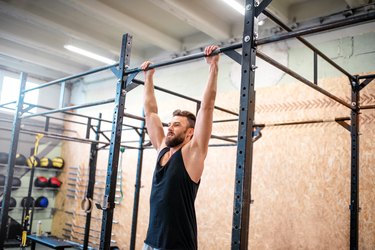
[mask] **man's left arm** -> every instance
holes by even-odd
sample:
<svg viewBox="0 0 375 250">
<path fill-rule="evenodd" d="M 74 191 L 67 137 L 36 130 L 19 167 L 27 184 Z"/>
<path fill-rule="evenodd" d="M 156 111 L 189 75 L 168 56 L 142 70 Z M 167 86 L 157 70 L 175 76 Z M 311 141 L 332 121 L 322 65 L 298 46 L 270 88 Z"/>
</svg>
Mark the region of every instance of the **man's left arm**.
<svg viewBox="0 0 375 250">
<path fill-rule="evenodd" d="M 209 141 L 211 136 L 213 119 L 213 112 L 217 89 L 218 67 L 219 55 L 211 55 L 219 46 L 209 46 L 205 48 L 206 61 L 209 65 L 209 72 L 208 81 L 205 89 L 203 95 L 200 108 L 197 115 L 196 123 L 193 137 L 190 143 L 188 148 L 189 154 L 187 159 L 188 163 L 188 171 L 190 176 L 193 180 L 198 181 L 202 175 L 203 169 L 203 164 L 207 154 Z"/>
</svg>

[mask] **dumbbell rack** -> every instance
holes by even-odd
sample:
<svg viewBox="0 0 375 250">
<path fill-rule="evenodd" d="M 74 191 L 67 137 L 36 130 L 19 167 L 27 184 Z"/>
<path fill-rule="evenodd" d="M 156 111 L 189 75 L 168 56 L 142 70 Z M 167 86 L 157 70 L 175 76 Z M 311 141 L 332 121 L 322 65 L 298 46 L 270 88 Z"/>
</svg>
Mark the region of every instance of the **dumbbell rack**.
<svg viewBox="0 0 375 250">
<path fill-rule="evenodd" d="M 56 173 L 54 176 L 59 172 L 63 171 L 56 168 L 43 168 L 39 167 L 35 168 L 31 168 L 25 165 L 15 165 L 15 177 L 16 177 L 22 180 L 30 173 L 30 177 L 25 180 L 29 179 L 29 185 L 27 185 L 25 181 L 21 182 L 21 186 L 17 187 L 12 187 L 13 192 L 13 196 L 16 199 L 17 203 L 16 207 L 12 208 L 11 215 L 8 217 L 12 217 L 22 225 L 24 221 L 23 220 L 27 210 L 31 209 L 31 215 L 28 222 L 26 226 L 28 234 L 30 234 L 32 230 L 33 220 L 35 219 L 34 214 L 40 213 L 44 211 L 48 210 L 52 213 L 53 208 L 40 208 L 32 206 L 33 207 L 26 207 L 21 205 L 21 201 L 22 197 L 29 196 L 40 196 L 34 193 L 39 193 L 46 190 L 50 192 L 54 192 L 59 190 L 59 188 L 55 188 L 47 187 L 44 188 L 34 187 L 34 182 L 35 180 L 34 175 L 35 171 L 42 173 L 43 172 L 52 172 Z M 6 246 L 12 247 L 15 243 L 18 247 L 20 243 L 19 241 L 12 242 L 14 241 L 6 241 Z M 6 173 L 6 166 L 0 164 L 0 173 Z M 45 217 L 47 218 L 38 216 L 37 219 L 42 221 L 51 218 Z M 53 202 L 49 194 L 48 197 L 50 201 L 49 207 Z M 2 197 L 2 191 L 0 194 Z M 53 198 L 55 195 L 53 193 Z M 27 189 L 27 192 L 24 190 Z M 1 185 L 0 188 L 1 191 Z"/>
</svg>

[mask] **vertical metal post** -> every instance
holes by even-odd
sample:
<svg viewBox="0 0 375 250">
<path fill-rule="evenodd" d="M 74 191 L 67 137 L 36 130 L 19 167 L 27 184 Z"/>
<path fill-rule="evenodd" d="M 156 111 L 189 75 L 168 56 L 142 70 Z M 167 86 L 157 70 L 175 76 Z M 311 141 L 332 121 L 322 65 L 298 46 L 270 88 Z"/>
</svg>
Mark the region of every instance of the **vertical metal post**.
<svg viewBox="0 0 375 250">
<path fill-rule="evenodd" d="M 1 210 L 0 240 L 0 249 L 4 248 L 5 235 L 6 235 L 8 220 L 9 202 L 11 195 L 11 189 L 13 180 L 15 161 L 17 152 L 19 137 L 21 121 L 21 116 L 23 112 L 24 96 L 24 92 L 26 84 L 27 77 L 27 73 L 20 73 L 20 89 L 18 98 L 17 105 L 14 116 L 13 124 L 12 129 L 11 143 L 9 151 L 8 163 L 7 168 L 7 173 L 5 181 L 5 189 L 3 195 L 3 200 Z"/>
<path fill-rule="evenodd" d="M 91 201 L 93 200 L 94 191 L 96 175 L 97 159 L 98 148 L 98 144 L 99 143 L 95 142 L 91 144 L 90 151 L 89 172 L 88 185 L 87 189 L 86 198 Z M 86 213 L 86 222 L 84 235 L 83 248 L 84 250 L 88 249 L 89 237 L 91 221 L 91 210 L 90 212 Z M 99 141 L 100 137 L 100 133 L 101 123 L 102 113 L 100 113 L 98 122 L 96 130 L 96 134 L 95 141 Z M 88 124 L 88 127 L 91 127 L 91 119 L 89 119 L 90 124 Z M 85 135 L 89 138 L 89 134 Z"/>
<path fill-rule="evenodd" d="M 232 235 L 232 249 L 248 249 L 248 240 L 250 217 L 251 189 L 252 167 L 252 160 L 253 148 L 252 135 L 255 107 L 255 93 L 254 89 L 255 65 L 256 51 L 254 43 L 254 30 L 255 4 L 255 0 L 246 0 L 245 9 L 245 14 L 243 38 L 242 56 L 240 100 L 239 121 L 237 155 L 235 181 L 234 200 Z"/>
<path fill-rule="evenodd" d="M 360 94 L 359 81 L 351 80 L 352 90 L 352 106 L 353 108 L 351 112 L 351 130 L 350 128 L 351 136 L 351 183 L 350 210 L 350 250 L 358 250 L 358 226 L 359 222 L 358 218 L 359 208 L 359 108 Z"/>
<path fill-rule="evenodd" d="M 111 234 L 112 230 L 113 214 L 114 214 L 116 182 L 118 167 L 119 155 L 121 139 L 122 127 L 125 106 L 126 84 L 127 75 L 125 73 L 125 65 L 130 65 L 130 57 L 132 38 L 129 34 L 123 35 L 122 44 L 119 67 L 120 77 L 117 83 L 117 87 L 115 101 L 114 115 L 113 120 L 108 163 L 105 194 L 102 207 L 103 211 L 100 245 L 100 249 L 105 250 L 110 249 Z"/>
<path fill-rule="evenodd" d="M 50 117 L 46 117 L 48 116 L 44 117 L 46 118 L 45 123 L 44 131 L 47 132 L 48 132 L 49 128 Z"/>
<path fill-rule="evenodd" d="M 64 103 L 65 89 L 65 81 L 63 81 L 62 83 L 61 81 L 60 93 L 59 104 L 59 108 L 63 108 L 64 107 Z"/>
<path fill-rule="evenodd" d="M 314 72 L 314 84 L 316 84 L 317 86 L 318 82 L 318 57 L 316 52 L 314 50 L 313 56 Z"/>
<path fill-rule="evenodd" d="M 134 197 L 133 212 L 132 223 L 131 234 L 130 249 L 133 250 L 135 249 L 136 241 L 137 222 L 138 214 L 139 200 L 141 184 L 142 167 L 144 147 L 143 147 L 145 135 L 145 121 L 143 120 L 142 122 L 139 141 L 138 161 L 137 166 L 136 179 Z"/>
<path fill-rule="evenodd" d="M 201 102 L 200 101 L 196 103 L 196 116 L 201 106 Z"/>
<path fill-rule="evenodd" d="M 91 118 L 88 118 L 86 130 L 86 139 L 89 139 L 90 137 L 91 123 L 92 122 Z"/>
</svg>

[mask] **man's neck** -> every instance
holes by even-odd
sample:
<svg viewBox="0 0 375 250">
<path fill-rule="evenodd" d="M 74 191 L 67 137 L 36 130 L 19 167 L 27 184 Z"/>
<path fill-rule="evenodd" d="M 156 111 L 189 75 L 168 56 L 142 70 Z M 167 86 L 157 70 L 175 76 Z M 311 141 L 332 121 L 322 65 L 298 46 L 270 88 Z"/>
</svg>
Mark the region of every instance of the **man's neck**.
<svg viewBox="0 0 375 250">
<path fill-rule="evenodd" d="M 170 152 L 170 156 L 171 156 L 176 152 L 179 150 L 189 142 L 190 141 L 185 141 L 187 142 L 184 142 L 180 144 L 179 145 L 174 147 L 170 147 L 170 151 L 168 152 Z"/>
</svg>

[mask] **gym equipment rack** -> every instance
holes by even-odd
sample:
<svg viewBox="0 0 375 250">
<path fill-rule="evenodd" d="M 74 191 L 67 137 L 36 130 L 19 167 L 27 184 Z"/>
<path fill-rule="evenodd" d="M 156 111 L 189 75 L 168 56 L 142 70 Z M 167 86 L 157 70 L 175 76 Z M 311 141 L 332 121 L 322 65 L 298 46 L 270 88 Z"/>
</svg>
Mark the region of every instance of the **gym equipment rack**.
<svg viewBox="0 0 375 250">
<path fill-rule="evenodd" d="M 235 181 L 232 235 L 232 249 L 248 249 L 248 240 L 250 217 L 253 142 L 250 138 L 254 127 L 255 99 L 254 85 L 255 81 L 256 57 L 257 56 L 317 91 L 346 107 L 350 110 L 350 125 L 344 126 L 351 132 L 351 177 L 350 220 L 350 249 L 358 249 L 359 176 L 359 136 L 358 120 L 361 109 L 374 109 L 375 105 L 359 106 L 360 91 L 375 79 L 375 75 L 369 75 L 359 76 L 351 74 L 339 66 L 311 44 L 300 36 L 307 35 L 371 21 L 375 20 L 375 12 L 370 8 L 366 14 L 357 14 L 343 20 L 294 31 L 265 9 L 273 0 L 264 0 L 260 3 L 254 0 L 246 0 L 245 5 L 244 30 L 241 42 L 218 49 L 217 53 L 223 53 L 241 65 L 241 94 L 238 118 L 239 125 L 237 141 L 224 137 L 218 138 L 237 144 L 237 155 Z M 110 69 L 118 77 L 116 98 L 87 104 L 47 111 L 43 113 L 26 116 L 24 118 L 40 115 L 44 115 L 108 103 L 115 102 L 115 106 L 110 143 L 105 196 L 101 207 L 103 214 L 100 245 L 100 249 L 109 249 L 111 237 L 117 170 L 123 125 L 125 98 L 127 92 L 134 88 L 134 84 L 143 84 L 134 78 L 138 72 L 143 71 L 139 68 L 129 69 L 124 65 L 129 65 L 132 40 L 131 35 L 125 34 L 122 41 L 120 62 L 109 66 L 94 69 L 83 73 L 47 83 L 31 89 L 25 90 L 26 74 L 21 73 L 21 87 L 12 129 L 12 141 L 10 149 L 8 168 L 9 174 L 6 181 L 5 194 L 2 213 L 0 234 L 4 236 L 5 228 L 5 222 L 8 212 L 8 202 L 10 195 L 10 186 L 13 176 L 13 169 L 22 115 L 24 111 L 22 107 L 24 94 L 29 91 L 42 88 L 104 70 Z M 280 41 L 295 37 L 314 52 L 314 83 L 308 80 L 257 50 L 257 45 Z M 351 103 L 346 102 L 318 86 L 317 80 L 318 73 L 317 60 L 318 56 L 348 77 L 351 87 Z M 269 37 L 258 39 L 254 28 L 257 24 L 253 21 L 261 12 L 287 31 L 285 33 L 273 35 Z M 197 53 L 150 65 L 151 69 L 197 59 L 204 57 L 204 53 Z M 135 245 L 135 225 L 132 230 L 131 250 Z M 137 179 L 141 172 L 142 159 L 138 160 Z M 144 124 L 139 133 L 141 143 L 144 139 Z M 348 118 L 338 118 L 337 122 L 345 122 Z M 242 55 L 234 50 L 242 48 Z M 0 249 L 3 245 L 3 239 L 0 239 Z M 139 185 L 137 184 L 135 192 L 139 192 Z M 138 149 L 143 151 L 143 142 Z M 132 224 L 137 223 L 134 215 Z M 199 109 L 199 100 L 196 107 Z M 139 154 L 139 159 L 143 156 Z"/>
<path fill-rule="evenodd" d="M 7 169 L 7 176 L 5 186 L 1 217 L 0 233 L 5 233 L 9 207 L 9 199 L 11 191 L 10 183 L 12 183 L 13 178 L 15 158 L 20 134 L 25 134 L 34 135 L 41 133 L 44 137 L 69 141 L 91 144 L 89 166 L 89 177 L 86 198 L 92 198 L 95 182 L 95 177 L 98 151 L 109 147 L 109 160 L 107 172 L 107 180 L 104 198 L 102 204 L 96 204 L 97 207 L 103 210 L 103 217 L 100 246 L 101 249 L 109 249 L 113 218 L 115 188 L 116 184 L 119 153 L 120 147 L 138 150 L 138 158 L 136 180 L 134 198 L 131 240 L 131 244 L 135 247 L 136 226 L 137 222 L 141 175 L 142 171 L 143 150 L 151 147 L 144 144 L 146 130 L 145 127 L 145 118 L 132 114 L 124 113 L 125 96 L 126 90 L 124 89 L 125 81 L 118 80 L 117 85 L 117 89 L 116 98 L 72 106 L 63 107 L 62 103 L 65 89 L 65 82 L 80 77 L 110 69 L 119 79 L 125 79 L 124 67 L 120 67 L 125 63 L 120 61 L 120 63 L 95 69 L 71 76 L 49 82 L 33 88 L 25 89 L 25 85 L 27 77 L 27 73 L 21 73 L 20 78 L 21 83 L 18 100 L 16 101 L 0 104 L 1 108 L 15 110 L 12 129 L 1 129 L 12 132 Z M 62 87 L 60 93 L 60 108 L 55 109 L 39 105 L 24 102 L 24 96 L 28 92 L 61 83 Z M 57 133 L 51 132 L 50 120 L 57 120 L 86 126 L 86 138 L 79 138 Z M 99 118 L 76 113 L 69 112 L 69 111 L 101 105 L 107 104 L 115 102 L 116 108 L 113 122 L 102 118 L 100 113 Z M 23 128 L 21 128 L 21 122 L 28 118 L 37 117 L 37 116 L 45 118 L 44 130 L 39 131 Z M 121 142 L 121 132 L 129 129 L 135 131 L 140 137 L 137 147 L 126 145 L 127 141 Z M 157 86 L 155 86 L 155 89 L 196 103 L 198 111 L 201 101 Z M 90 225 L 91 223 L 91 212 L 86 215 L 86 223 L 82 249 L 88 249 Z M 226 144 L 216 144 L 211 146 L 235 146 L 237 141 L 224 136 L 212 135 L 213 138 L 229 142 Z M 83 118 L 87 122 L 82 122 L 58 117 L 50 116 L 57 113 Z M 122 123 L 124 117 L 142 121 L 142 127 Z M 102 122 L 108 123 L 112 123 L 112 130 L 108 131 L 100 129 Z M 229 110 L 215 106 L 215 109 L 237 116 L 237 114 Z M 138 85 L 145 84 L 141 81 L 134 79 L 134 83 L 129 81 L 133 88 Z M 32 113 L 29 111 L 35 108 L 46 110 L 38 113 Z M 90 139 L 90 132 L 92 129 L 95 134 L 95 139 Z M 4 246 L 4 239 L 0 237 L 0 249 Z M 106 137 L 105 132 L 111 132 L 111 138 Z M 100 135 L 108 141 L 100 141 Z M 7 106 L 17 104 L 15 109 Z M 97 121 L 97 125 L 92 125 L 93 121 Z M 163 126 L 168 126 L 164 122 Z M 118 65 L 120 70 L 116 68 Z M 123 72 L 122 76 L 119 72 Z"/>
</svg>

